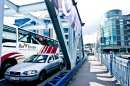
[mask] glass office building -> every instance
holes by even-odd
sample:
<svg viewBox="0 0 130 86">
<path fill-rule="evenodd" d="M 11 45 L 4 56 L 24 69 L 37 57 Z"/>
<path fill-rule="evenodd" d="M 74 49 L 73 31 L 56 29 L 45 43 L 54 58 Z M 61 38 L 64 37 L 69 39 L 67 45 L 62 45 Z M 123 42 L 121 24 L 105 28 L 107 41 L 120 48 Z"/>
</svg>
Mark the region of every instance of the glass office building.
<svg viewBox="0 0 130 86">
<path fill-rule="evenodd" d="M 129 48 L 130 42 L 128 41 L 130 38 L 130 36 L 128 36 L 130 33 L 128 29 L 129 28 L 128 23 L 128 17 L 130 17 L 130 15 L 122 15 L 122 11 L 118 9 L 113 9 L 115 10 L 110 10 L 107 12 L 106 12 L 104 16 L 101 24 L 100 25 L 100 33 L 101 37 L 105 37 L 105 41 L 103 46 L 104 52 L 108 53 L 108 52 L 112 51 L 117 52 L 124 52 L 128 51 L 126 52 L 130 51 L 129 49 L 130 47 Z"/>
</svg>

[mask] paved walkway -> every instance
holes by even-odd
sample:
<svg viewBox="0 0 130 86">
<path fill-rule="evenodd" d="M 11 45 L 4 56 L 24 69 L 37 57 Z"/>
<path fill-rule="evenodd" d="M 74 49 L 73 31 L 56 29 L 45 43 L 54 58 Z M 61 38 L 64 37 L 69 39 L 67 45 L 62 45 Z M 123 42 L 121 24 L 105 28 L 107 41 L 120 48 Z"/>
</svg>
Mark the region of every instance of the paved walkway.
<svg viewBox="0 0 130 86">
<path fill-rule="evenodd" d="M 105 66 L 104 66 L 98 61 L 96 57 L 92 56 L 89 56 L 87 60 L 86 60 L 75 74 L 67 84 L 66 86 L 120 86 L 118 82 L 116 81 L 114 77 L 111 77 L 111 76 L 107 70 Z"/>
</svg>

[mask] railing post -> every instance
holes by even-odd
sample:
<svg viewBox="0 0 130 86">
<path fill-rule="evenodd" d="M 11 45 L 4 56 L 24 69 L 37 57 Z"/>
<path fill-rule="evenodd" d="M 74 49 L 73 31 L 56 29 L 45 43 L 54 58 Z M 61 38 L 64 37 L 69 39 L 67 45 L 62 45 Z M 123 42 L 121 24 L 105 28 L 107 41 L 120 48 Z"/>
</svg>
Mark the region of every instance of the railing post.
<svg viewBox="0 0 130 86">
<path fill-rule="evenodd" d="M 100 61 L 101 59 L 101 63 L 102 65 L 102 61 L 103 55 L 101 51 Z"/>
<path fill-rule="evenodd" d="M 129 75 L 130 69 L 130 59 L 128 62 L 128 71 L 127 69 L 128 73 L 128 79 L 127 77 L 128 81 L 128 86 L 130 85 L 130 73 Z"/>
<path fill-rule="evenodd" d="M 113 75 L 112 68 L 113 57 L 113 53 L 114 52 L 110 51 L 110 74 Z"/>
</svg>

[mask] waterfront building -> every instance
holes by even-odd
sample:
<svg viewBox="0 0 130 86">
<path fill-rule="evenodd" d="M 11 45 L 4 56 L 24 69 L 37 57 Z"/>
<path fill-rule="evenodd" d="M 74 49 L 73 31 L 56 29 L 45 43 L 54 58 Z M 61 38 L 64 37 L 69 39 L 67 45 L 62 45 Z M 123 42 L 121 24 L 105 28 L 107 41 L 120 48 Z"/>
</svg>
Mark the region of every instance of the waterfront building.
<svg viewBox="0 0 130 86">
<path fill-rule="evenodd" d="M 103 52 L 109 53 L 111 51 L 118 53 L 123 52 L 128 53 L 130 50 L 130 15 L 122 15 L 122 11 L 118 9 L 113 9 L 115 10 L 110 10 L 105 13 L 100 24 L 100 25 L 99 29 L 98 34 L 100 34 L 100 37 L 98 37 L 98 44 L 96 45 L 99 45 L 99 42 L 101 46 L 100 45 L 100 49 L 103 48 Z M 103 39 L 101 42 L 102 37 Z M 99 41 L 100 39 L 100 42 Z"/>
</svg>

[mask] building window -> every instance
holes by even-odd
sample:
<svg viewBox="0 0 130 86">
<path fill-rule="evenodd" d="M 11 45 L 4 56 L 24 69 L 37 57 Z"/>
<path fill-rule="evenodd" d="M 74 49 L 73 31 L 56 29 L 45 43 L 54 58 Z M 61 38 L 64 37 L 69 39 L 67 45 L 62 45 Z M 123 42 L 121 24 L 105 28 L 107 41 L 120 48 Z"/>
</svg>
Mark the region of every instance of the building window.
<svg viewBox="0 0 130 86">
<path fill-rule="evenodd" d="M 109 20 L 108 23 L 108 25 L 112 25 L 112 20 Z"/>
<path fill-rule="evenodd" d="M 130 42 L 128 42 L 129 47 L 130 46 Z"/>
<path fill-rule="evenodd" d="M 127 28 L 128 29 L 130 30 L 130 27 L 128 25 Z"/>
<path fill-rule="evenodd" d="M 36 30 L 29 30 L 32 32 L 36 33 Z"/>
<path fill-rule="evenodd" d="M 39 30 L 30 30 L 31 32 L 38 33 L 39 35 Z"/>
<path fill-rule="evenodd" d="M 120 29 L 123 29 L 124 28 L 123 25 L 120 25 Z"/>
<path fill-rule="evenodd" d="M 115 41 L 112 43 L 117 46 L 117 42 Z"/>
<path fill-rule="evenodd" d="M 64 28 L 64 33 L 68 33 L 68 28 Z"/>
<path fill-rule="evenodd" d="M 39 34 L 39 30 L 35 30 L 37 31 L 35 32 Z"/>
<path fill-rule="evenodd" d="M 121 46 L 125 46 L 124 40 L 121 40 Z"/>
<path fill-rule="evenodd" d="M 68 46 L 68 42 L 67 40 L 67 44 Z"/>
<path fill-rule="evenodd" d="M 112 20 L 112 25 L 115 25 L 116 23 L 116 21 L 114 20 Z"/>
<path fill-rule="evenodd" d="M 65 38 L 68 39 L 68 35 L 65 35 Z"/>
<path fill-rule="evenodd" d="M 117 36 L 113 36 L 113 40 L 116 41 L 117 40 Z"/>
<path fill-rule="evenodd" d="M 124 31 L 121 31 L 120 29 L 120 35 L 123 36 L 124 36 Z"/>
<path fill-rule="evenodd" d="M 111 43 L 106 41 L 106 46 L 109 46 L 110 44 Z"/>
<path fill-rule="evenodd" d="M 112 25 L 112 30 L 116 30 L 116 25 Z"/>
<path fill-rule="evenodd" d="M 124 40 L 124 36 L 121 36 L 121 40 Z"/>
<path fill-rule="evenodd" d="M 50 37 L 50 29 L 44 29 L 44 36 L 46 36 Z"/>
<path fill-rule="evenodd" d="M 123 19 L 118 20 L 121 22 L 123 22 Z"/>
<path fill-rule="evenodd" d="M 116 35 L 116 31 L 114 29 L 112 32 L 112 35 Z"/>
<path fill-rule="evenodd" d="M 128 36 L 128 40 L 130 40 L 130 36 Z"/>
<path fill-rule="evenodd" d="M 130 24 L 130 21 L 127 21 L 127 24 Z"/>
<path fill-rule="evenodd" d="M 130 35 L 130 31 L 128 31 L 128 35 Z"/>
</svg>

